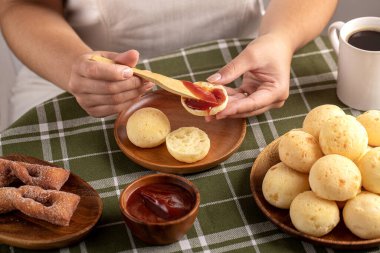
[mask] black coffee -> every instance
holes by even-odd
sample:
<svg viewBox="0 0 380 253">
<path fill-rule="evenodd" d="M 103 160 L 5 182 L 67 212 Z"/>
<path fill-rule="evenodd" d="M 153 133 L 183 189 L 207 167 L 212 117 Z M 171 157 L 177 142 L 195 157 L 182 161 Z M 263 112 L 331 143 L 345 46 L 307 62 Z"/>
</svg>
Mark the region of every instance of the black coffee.
<svg viewBox="0 0 380 253">
<path fill-rule="evenodd" d="M 359 31 L 351 35 L 348 40 L 348 43 L 355 47 L 365 50 L 372 51 L 380 51 L 380 31 L 377 31 L 365 30 L 363 31 Z"/>
</svg>

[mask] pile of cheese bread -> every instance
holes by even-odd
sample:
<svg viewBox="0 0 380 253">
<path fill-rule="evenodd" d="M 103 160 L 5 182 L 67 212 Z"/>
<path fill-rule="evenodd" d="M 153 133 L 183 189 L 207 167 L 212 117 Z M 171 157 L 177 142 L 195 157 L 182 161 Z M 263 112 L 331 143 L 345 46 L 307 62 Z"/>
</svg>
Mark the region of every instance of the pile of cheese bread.
<svg viewBox="0 0 380 253">
<path fill-rule="evenodd" d="M 369 239 L 380 238 L 380 185 L 380 111 L 370 110 L 356 117 L 347 114 L 340 108 L 334 105 L 323 105 L 315 108 L 308 113 L 304 120 L 302 129 L 293 129 L 280 138 L 278 149 L 281 162 L 271 167 L 267 172 L 263 180 L 262 189 L 264 197 L 271 205 L 284 209 L 289 209 L 291 220 L 296 229 L 309 235 L 320 237 L 325 235 L 332 231 L 340 221 L 341 214 L 345 225 L 355 235 L 363 239 Z"/>
</svg>

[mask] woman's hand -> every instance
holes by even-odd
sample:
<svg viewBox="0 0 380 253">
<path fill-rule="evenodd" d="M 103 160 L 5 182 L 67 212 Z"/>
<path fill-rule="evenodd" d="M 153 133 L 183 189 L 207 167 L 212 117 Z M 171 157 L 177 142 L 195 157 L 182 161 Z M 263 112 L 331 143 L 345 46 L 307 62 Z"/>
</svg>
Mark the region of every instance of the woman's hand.
<svg viewBox="0 0 380 253">
<path fill-rule="evenodd" d="M 132 105 L 135 102 L 147 91 L 153 87 L 152 83 L 145 82 L 141 79 L 133 75 L 131 67 L 135 67 L 139 58 L 139 53 L 135 50 L 132 50 L 119 54 L 111 52 L 94 52 L 80 56 L 73 65 L 69 81 L 68 90 L 76 99 L 80 106 L 90 115 L 96 117 L 102 117 L 112 115 L 118 113 Z M 120 64 L 112 64 L 90 60 L 91 55 L 97 54 L 110 59 Z"/>
<path fill-rule="evenodd" d="M 242 84 L 237 89 L 227 88 L 229 96 L 229 102 L 226 109 L 216 115 L 215 119 L 249 117 L 263 113 L 269 109 L 282 107 L 289 94 L 290 65 L 293 52 L 290 47 L 281 40 L 275 36 L 268 34 L 259 37 L 248 45 L 240 54 L 215 74 L 209 77 L 208 81 L 215 84 L 227 84 L 235 80 L 243 74 Z M 211 121 L 211 118 L 206 119 Z"/>
</svg>

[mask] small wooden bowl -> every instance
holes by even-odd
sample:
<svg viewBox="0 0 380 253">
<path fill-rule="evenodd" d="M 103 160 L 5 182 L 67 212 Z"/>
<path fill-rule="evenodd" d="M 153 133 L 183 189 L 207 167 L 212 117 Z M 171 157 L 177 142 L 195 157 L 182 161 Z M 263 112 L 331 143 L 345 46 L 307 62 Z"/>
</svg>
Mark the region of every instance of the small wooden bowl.
<svg viewBox="0 0 380 253">
<path fill-rule="evenodd" d="M 183 237 L 192 226 L 198 213 L 200 202 L 200 194 L 196 186 L 186 179 L 177 175 L 160 173 L 161 174 L 151 174 L 140 178 L 133 182 L 124 189 L 119 200 L 120 209 L 127 225 L 134 235 L 143 241 L 149 244 L 160 245 L 170 244 L 179 240 Z M 155 183 L 168 183 L 177 185 L 187 190 L 192 196 L 194 200 L 194 207 L 185 215 L 178 219 L 164 222 L 158 222 L 154 223 L 140 220 L 133 216 L 132 216 L 127 207 L 127 202 L 129 198 L 138 188 Z"/>
<path fill-rule="evenodd" d="M 289 210 L 276 208 L 268 203 L 263 196 L 262 187 L 262 182 L 267 171 L 274 165 L 280 162 L 278 151 L 278 147 L 281 137 L 280 137 L 268 145 L 259 155 L 256 159 L 252 167 L 250 177 L 250 185 L 253 197 L 257 205 L 264 214 L 270 220 L 282 230 L 287 233 L 301 238 L 306 241 L 316 244 L 338 249 L 353 250 L 358 250 L 373 247 L 380 245 L 380 238 L 367 240 L 361 239 L 353 234 L 349 230 L 344 224 L 342 215 L 337 226 L 327 235 L 320 237 L 315 237 L 298 231 L 293 225 L 290 218 Z"/>
</svg>

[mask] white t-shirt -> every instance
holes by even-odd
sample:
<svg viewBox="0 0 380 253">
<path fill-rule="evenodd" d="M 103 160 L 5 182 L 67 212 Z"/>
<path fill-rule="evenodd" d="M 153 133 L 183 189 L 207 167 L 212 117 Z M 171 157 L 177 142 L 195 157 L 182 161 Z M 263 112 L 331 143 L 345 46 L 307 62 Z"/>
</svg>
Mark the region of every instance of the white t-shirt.
<svg viewBox="0 0 380 253">
<path fill-rule="evenodd" d="M 65 15 L 67 20 L 82 39 L 86 43 L 94 50 L 99 50 L 121 52 L 136 48 L 140 53 L 140 60 L 167 54 L 181 48 L 198 43 L 225 38 L 254 38 L 264 11 L 261 0 L 169 0 L 162 1 L 156 0 L 131 1 L 123 0 L 70 0 L 66 2 Z M 15 85 L 12 89 L 10 101 L 11 105 L 11 121 L 15 120 L 32 107 L 63 92 L 64 91 L 38 76 L 25 67 L 20 70 Z"/>
</svg>

